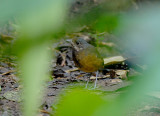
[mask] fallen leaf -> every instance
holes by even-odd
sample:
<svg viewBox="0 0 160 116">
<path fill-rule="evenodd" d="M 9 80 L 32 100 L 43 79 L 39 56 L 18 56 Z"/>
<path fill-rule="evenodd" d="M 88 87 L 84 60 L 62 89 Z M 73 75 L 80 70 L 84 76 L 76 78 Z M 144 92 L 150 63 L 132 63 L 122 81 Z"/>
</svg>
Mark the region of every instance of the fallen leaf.
<svg viewBox="0 0 160 116">
<path fill-rule="evenodd" d="M 72 68 L 74 69 L 65 70 L 66 74 L 67 73 L 73 72 L 79 70 L 78 68 Z"/>
<path fill-rule="evenodd" d="M 117 76 L 122 79 L 126 79 L 127 77 L 127 73 L 130 71 L 128 70 L 115 70 L 116 76 Z"/>
<path fill-rule="evenodd" d="M 113 56 L 115 57 L 105 58 L 104 59 L 104 65 L 109 65 L 121 63 L 126 60 L 124 59 L 126 58 L 124 58 L 121 56 Z"/>
</svg>

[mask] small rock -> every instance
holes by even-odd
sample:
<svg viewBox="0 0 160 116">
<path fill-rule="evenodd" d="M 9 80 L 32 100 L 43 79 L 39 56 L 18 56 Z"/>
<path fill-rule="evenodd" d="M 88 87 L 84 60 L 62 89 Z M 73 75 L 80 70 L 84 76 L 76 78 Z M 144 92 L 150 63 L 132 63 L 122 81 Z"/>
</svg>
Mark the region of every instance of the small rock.
<svg viewBox="0 0 160 116">
<path fill-rule="evenodd" d="M 5 73 L 9 71 L 7 68 L 1 67 L 0 68 L 0 74 L 1 74 Z"/>
<path fill-rule="evenodd" d="M 3 97 L 9 100 L 14 101 L 20 102 L 21 100 L 19 92 L 15 90 L 11 90 L 13 91 L 8 91 L 4 93 Z"/>
</svg>

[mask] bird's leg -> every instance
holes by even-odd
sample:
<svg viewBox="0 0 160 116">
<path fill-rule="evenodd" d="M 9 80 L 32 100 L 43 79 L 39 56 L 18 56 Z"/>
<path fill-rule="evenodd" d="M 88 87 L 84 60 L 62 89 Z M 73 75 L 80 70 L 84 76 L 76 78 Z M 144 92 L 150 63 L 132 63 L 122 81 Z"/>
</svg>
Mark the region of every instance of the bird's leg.
<svg viewBox="0 0 160 116">
<path fill-rule="evenodd" d="M 85 88 L 89 87 L 88 86 L 89 81 L 90 79 L 90 75 L 89 77 L 86 84 Z"/>
<path fill-rule="evenodd" d="M 95 84 L 93 89 L 97 88 L 96 87 L 98 74 L 98 70 L 96 73 L 96 77 Z"/>
<path fill-rule="evenodd" d="M 89 87 L 88 86 L 89 79 L 88 78 L 85 88 Z"/>
</svg>

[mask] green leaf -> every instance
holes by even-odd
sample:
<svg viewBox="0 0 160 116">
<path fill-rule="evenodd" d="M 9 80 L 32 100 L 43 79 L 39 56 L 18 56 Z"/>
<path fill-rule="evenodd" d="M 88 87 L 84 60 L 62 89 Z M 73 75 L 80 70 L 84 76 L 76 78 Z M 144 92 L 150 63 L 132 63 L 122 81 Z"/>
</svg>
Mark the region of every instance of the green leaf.
<svg viewBox="0 0 160 116">
<path fill-rule="evenodd" d="M 59 103 L 58 108 L 56 114 L 56 116 L 84 116 L 82 115 L 88 116 L 92 116 L 98 107 L 99 108 L 103 103 L 103 102 L 102 98 L 98 95 L 97 95 L 94 93 L 88 90 L 79 89 L 76 89 L 72 90 L 73 91 L 67 93 L 63 98 L 61 102 Z"/>
</svg>

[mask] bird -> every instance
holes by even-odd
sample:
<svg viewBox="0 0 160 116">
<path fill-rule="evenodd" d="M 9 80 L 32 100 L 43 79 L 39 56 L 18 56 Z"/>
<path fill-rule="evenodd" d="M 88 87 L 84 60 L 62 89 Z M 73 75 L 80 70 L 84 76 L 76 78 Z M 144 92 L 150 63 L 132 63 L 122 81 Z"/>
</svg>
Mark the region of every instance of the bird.
<svg viewBox="0 0 160 116">
<path fill-rule="evenodd" d="M 102 57 L 98 51 L 96 47 L 90 44 L 82 38 L 79 38 L 74 40 L 71 43 L 71 44 L 73 47 L 73 61 L 74 61 L 76 66 L 80 68 L 79 69 L 85 72 L 90 73 L 97 71 L 96 72 L 96 78 L 94 86 L 94 90 L 96 87 L 98 72 L 98 70 L 102 69 L 104 66 L 104 61 Z M 88 85 L 88 82 L 87 83 Z M 87 85 L 86 86 L 87 88 Z"/>
</svg>

